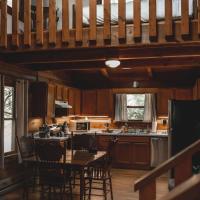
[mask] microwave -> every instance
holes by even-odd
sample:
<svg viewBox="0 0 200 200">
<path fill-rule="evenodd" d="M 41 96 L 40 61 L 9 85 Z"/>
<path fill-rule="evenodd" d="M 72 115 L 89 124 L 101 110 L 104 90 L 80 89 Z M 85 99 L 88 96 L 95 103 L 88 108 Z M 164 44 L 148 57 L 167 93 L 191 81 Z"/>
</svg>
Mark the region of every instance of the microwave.
<svg viewBox="0 0 200 200">
<path fill-rule="evenodd" d="M 72 121 L 70 127 L 71 131 L 89 131 L 90 129 L 90 122 L 86 121 L 88 122 L 75 121 Z"/>
</svg>

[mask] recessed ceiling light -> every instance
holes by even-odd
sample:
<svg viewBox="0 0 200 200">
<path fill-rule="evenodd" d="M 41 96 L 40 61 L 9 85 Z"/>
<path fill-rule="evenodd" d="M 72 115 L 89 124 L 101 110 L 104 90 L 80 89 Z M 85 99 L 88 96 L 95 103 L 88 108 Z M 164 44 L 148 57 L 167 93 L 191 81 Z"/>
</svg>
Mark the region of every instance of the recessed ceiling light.
<svg viewBox="0 0 200 200">
<path fill-rule="evenodd" d="M 128 67 L 126 68 L 122 68 L 123 70 L 127 70 L 132 69 Z"/>
<path fill-rule="evenodd" d="M 105 65 L 111 68 L 116 68 L 120 65 L 120 61 L 119 60 L 111 59 L 112 60 L 107 60 L 105 61 Z"/>
</svg>

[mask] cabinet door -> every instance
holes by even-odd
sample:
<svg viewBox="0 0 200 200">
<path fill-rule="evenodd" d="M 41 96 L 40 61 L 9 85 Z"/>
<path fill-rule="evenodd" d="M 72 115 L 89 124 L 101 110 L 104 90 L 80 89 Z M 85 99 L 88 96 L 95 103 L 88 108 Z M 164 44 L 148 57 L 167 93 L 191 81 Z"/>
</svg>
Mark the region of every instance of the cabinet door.
<svg viewBox="0 0 200 200">
<path fill-rule="evenodd" d="M 121 141 L 119 140 L 116 145 L 115 147 L 114 160 L 115 165 L 119 167 L 131 167 L 132 162 L 132 158 L 131 143 L 127 141 Z"/>
<path fill-rule="evenodd" d="M 108 146 L 110 142 L 111 137 L 109 136 L 104 136 L 98 135 L 97 137 L 96 135 L 97 142 L 97 146 L 98 150 L 103 151 L 107 151 L 108 150 Z"/>
<path fill-rule="evenodd" d="M 47 106 L 47 117 L 50 117 L 51 118 L 55 116 L 55 107 L 54 109 L 55 101 L 55 86 L 52 84 L 48 84 L 48 91 Z"/>
<path fill-rule="evenodd" d="M 97 90 L 97 115 L 101 115 L 108 116 L 112 117 L 113 113 L 113 97 L 112 93 L 110 89 L 101 89 Z"/>
<path fill-rule="evenodd" d="M 87 115 L 96 115 L 97 111 L 97 105 L 96 107 L 97 101 L 97 95 L 96 90 L 83 90 L 82 93 L 82 114 Z"/>
<path fill-rule="evenodd" d="M 133 166 L 137 168 L 146 168 L 150 167 L 150 144 L 146 142 L 135 142 L 134 141 L 132 150 L 133 156 Z"/>
<path fill-rule="evenodd" d="M 63 99 L 64 101 L 68 101 L 68 88 L 67 87 L 63 87 Z"/>
<path fill-rule="evenodd" d="M 175 99 L 178 100 L 192 100 L 193 98 L 193 94 L 192 89 L 175 89 Z"/>
<path fill-rule="evenodd" d="M 74 111 L 76 115 L 81 114 L 81 91 L 79 89 L 75 89 L 74 94 L 74 108 L 75 106 Z"/>
<path fill-rule="evenodd" d="M 58 100 L 63 100 L 63 86 L 61 85 L 56 85 L 56 92 L 55 99 Z"/>
<path fill-rule="evenodd" d="M 168 115 L 168 100 L 173 99 L 173 89 L 160 89 L 157 95 L 157 114 L 158 116 L 163 115 L 165 116 Z"/>
<path fill-rule="evenodd" d="M 70 115 L 74 115 L 75 114 L 75 110 L 74 97 L 74 89 L 73 88 L 69 88 L 68 93 L 68 103 L 73 107 L 69 109 L 69 113 Z"/>
</svg>

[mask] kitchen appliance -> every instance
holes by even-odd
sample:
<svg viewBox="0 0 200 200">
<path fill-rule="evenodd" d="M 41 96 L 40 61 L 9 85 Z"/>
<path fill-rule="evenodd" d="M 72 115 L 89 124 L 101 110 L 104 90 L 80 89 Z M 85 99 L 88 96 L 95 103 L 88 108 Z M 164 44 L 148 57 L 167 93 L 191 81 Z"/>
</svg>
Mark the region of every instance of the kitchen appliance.
<svg viewBox="0 0 200 200">
<path fill-rule="evenodd" d="M 89 121 L 81 120 L 71 120 L 70 123 L 70 130 L 73 131 L 84 131 L 86 132 L 90 130 L 90 123 Z"/>
<path fill-rule="evenodd" d="M 200 139 L 200 100 L 193 100 L 188 101 L 184 100 L 173 100 L 169 101 L 169 146 L 170 146 L 169 150 L 170 156 L 172 156 L 176 154 L 199 139 Z M 199 165 L 200 163 L 200 159 L 196 157 L 194 157 L 193 162 L 194 165 Z"/>
<path fill-rule="evenodd" d="M 67 103 L 69 102 L 65 101 L 57 101 L 56 99 L 55 104 L 55 117 L 60 117 L 69 115 L 68 114 L 68 109 L 73 107 Z"/>
<path fill-rule="evenodd" d="M 151 167 L 156 167 L 160 164 L 168 159 L 168 137 L 160 137 L 154 136 L 156 137 L 151 137 Z"/>
</svg>

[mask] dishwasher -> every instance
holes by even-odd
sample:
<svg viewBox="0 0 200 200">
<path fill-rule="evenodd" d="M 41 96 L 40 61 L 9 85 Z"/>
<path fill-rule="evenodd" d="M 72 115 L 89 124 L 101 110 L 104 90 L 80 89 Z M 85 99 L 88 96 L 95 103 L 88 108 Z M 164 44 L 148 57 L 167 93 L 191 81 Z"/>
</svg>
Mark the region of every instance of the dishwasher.
<svg viewBox="0 0 200 200">
<path fill-rule="evenodd" d="M 160 164 L 168 159 L 168 138 L 166 137 L 152 137 L 151 140 L 151 167 L 156 167 Z"/>
</svg>

